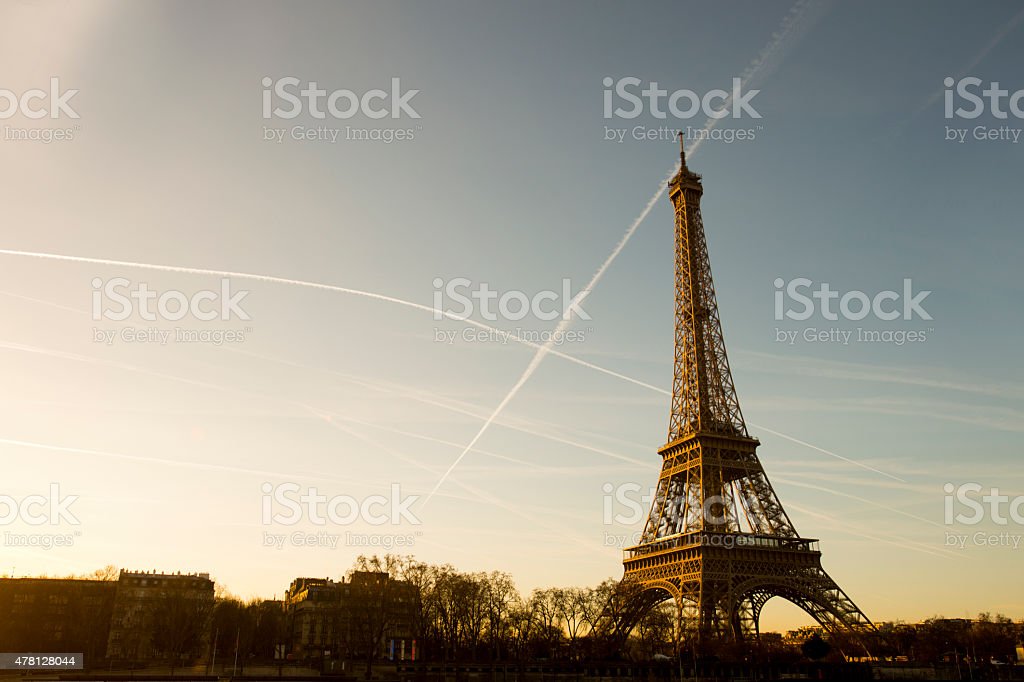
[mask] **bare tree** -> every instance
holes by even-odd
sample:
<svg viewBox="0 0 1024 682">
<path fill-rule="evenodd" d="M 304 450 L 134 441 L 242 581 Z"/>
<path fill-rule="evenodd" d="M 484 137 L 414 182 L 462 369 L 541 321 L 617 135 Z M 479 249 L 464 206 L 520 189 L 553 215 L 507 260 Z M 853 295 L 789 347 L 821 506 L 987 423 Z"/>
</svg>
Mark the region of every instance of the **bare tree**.
<svg viewBox="0 0 1024 682">
<path fill-rule="evenodd" d="M 562 630 L 560 626 L 559 592 L 555 587 L 546 589 L 535 589 L 531 596 L 538 627 L 535 634 L 545 648 L 548 656 L 554 656 L 558 643 L 562 635 Z"/>
<path fill-rule="evenodd" d="M 109 564 L 101 568 L 96 570 L 91 574 L 88 577 L 93 580 L 114 581 L 118 580 L 120 576 L 120 571 L 116 565 Z"/>
<path fill-rule="evenodd" d="M 520 600 L 519 595 L 511 576 L 507 573 L 494 571 L 487 577 L 484 596 L 487 615 L 487 625 L 488 635 L 492 657 L 496 660 L 503 658 L 508 652 L 508 644 L 510 636 L 510 612 Z"/>
<path fill-rule="evenodd" d="M 634 631 L 634 644 L 639 658 L 643 660 L 651 660 L 655 654 L 661 654 L 672 653 L 675 634 L 675 615 L 673 603 L 663 602 L 649 609 L 640 619 Z"/>
<path fill-rule="evenodd" d="M 152 642 L 156 649 L 169 659 L 172 673 L 184 656 L 195 658 L 199 656 L 211 613 L 212 602 L 188 594 L 179 590 L 166 590 L 157 600 L 153 613 Z"/>
<path fill-rule="evenodd" d="M 511 648 L 517 660 L 521 662 L 528 658 L 530 645 L 534 638 L 538 622 L 536 611 L 537 604 L 535 600 L 522 600 L 520 597 L 510 610 L 508 619 L 510 628 L 511 642 Z"/>
<path fill-rule="evenodd" d="M 588 590 L 576 587 L 555 590 L 555 606 L 562 626 L 568 636 L 571 654 L 574 658 L 578 656 L 578 639 L 585 633 L 587 622 Z"/>
<path fill-rule="evenodd" d="M 354 570 L 350 572 L 349 605 L 352 621 L 352 630 L 357 646 L 365 656 L 365 672 L 367 679 L 371 678 L 373 662 L 381 649 L 386 635 L 393 622 L 399 596 L 399 586 L 393 576 L 398 575 L 402 567 L 402 559 L 389 554 L 382 558 L 375 555 L 371 557 L 361 556 L 357 558 Z"/>
</svg>

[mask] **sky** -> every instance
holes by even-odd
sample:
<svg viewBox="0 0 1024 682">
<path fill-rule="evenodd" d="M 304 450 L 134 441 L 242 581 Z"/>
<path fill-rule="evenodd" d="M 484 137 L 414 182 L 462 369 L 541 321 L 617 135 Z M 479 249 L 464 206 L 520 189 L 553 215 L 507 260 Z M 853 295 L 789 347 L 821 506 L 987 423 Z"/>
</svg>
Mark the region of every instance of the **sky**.
<svg viewBox="0 0 1024 682">
<path fill-rule="evenodd" d="M 222 3 L 218 4 L 24 2 L 0 7 L 0 316 L 0 463 L 0 572 L 15 575 L 86 573 L 108 564 L 135 570 L 204 571 L 241 596 L 279 597 L 297 575 L 340 577 L 358 554 L 391 551 L 472 571 L 507 570 L 523 591 L 621 577 L 621 551 L 641 529 L 667 431 L 672 368 L 673 217 L 663 184 L 679 158 L 673 131 L 690 129 L 688 165 L 704 177 L 703 216 L 725 338 L 743 412 L 769 478 L 800 535 L 820 539 L 824 567 L 873 621 L 998 612 L 1024 619 L 1018 572 L 1024 544 L 1019 435 L 1024 423 L 1020 262 L 1021 111 L 1024 12 L 1014 3 L 543 3 Z M 813 305 L 806 320 L 785 317 L 822 284 L 851 300 L 846 317 Z M 297 497 L 313 488 L 336 504 L 323 526 L 308 509 L 296 517 L 274 495 Z M 762 615 L 762 629 L 787 629 L 812 622 L 794 606 L 773 598 Z M 748 107 L 691 107 L 685 97 L 736 88 Z M 134 302 L 117 321 L 119 295 L 144 285 L 168 305 Z M 490 289 L 509 303 L 462 311 L 459 297 Z M 973 114 L 971 98 L 996 81 L 1008 95 Z M 971 503 L 986 494 L 1008 496 L 1003 512 L 973 513 Z M 326 91 L 290 117 L 290 94 L 306 86 Z M 655 82 L 667 95 L 631 114 L 631 99 Z M 879 310 L 855 320 L 859 300 L 879 297 Z M 558 314 L 574 297 L 582 313 L 561 324 Z M 182 298 L 198 307 L 174 320 Z M 524 298 L 539 307 L 517 314 Z"/>
</svg>

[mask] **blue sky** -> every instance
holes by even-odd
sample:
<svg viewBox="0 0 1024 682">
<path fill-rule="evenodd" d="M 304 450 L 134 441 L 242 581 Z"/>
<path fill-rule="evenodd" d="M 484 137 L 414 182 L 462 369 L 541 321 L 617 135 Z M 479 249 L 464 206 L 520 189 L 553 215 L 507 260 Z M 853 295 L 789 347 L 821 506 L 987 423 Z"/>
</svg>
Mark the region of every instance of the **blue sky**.
<svg viewBox="0 0 1024 682">
<path fill-rule="evenodd" d="M 703 212 L 725 335 L 742 406 L 770 477 L 801 534 L 821 538 L 825 567 L 875 621 L 998 611 L 1024 618 L 1024 604 L 1010 588 L 1024 547 L 946 547 L 947 536 L 977 531 L 943 524 L 943 483 L 973 483 L 1021 496 L 1018 435 L 1021 430 L 1020 143 L 945 139 L 947 127 L 1023 127 L 1019 118 L 945 119 L 942 79 L 970 76 L 1016 91 L 1024 88 L 1020 9 L 1014 4 L 828 3 L 522 3 L 490 6 L 447 2 L 278 5 L 57 4 L 23 3 L 0 9 L 0 87 L 19 94 L 59 78 L 80 118 L 31 120 L 18 113 L 1 124 L 14 129 L 73 127 L 73 141 L 0 141 L 0 177 L 5 193 L 0 249 L 275 276 L 366 291 L 431 307 L 435 280 L 465 279 L 527 294 L 585 285 L 658 189 L 678 156 L 673 141 L 607 141 L 606 129 L 703 127 L 706 119 L 604 118 L 602 79 L 632 77 L 702 94 L 745 76 L 760 118 L 722 119 L 715 131 L 754 129 L 753 140 L 702 142 L 689 165 L 704 176 Z M 219 287 L 219 276 L 40 258 L 0 253 L 0 366 L 6 378 L 0 432 L 5 494 L 21 500 L 57 482 L 73 503 L 80 526 L 45 527 L 45 533 L 78 533 L 71 548 L 1 547 L 5 570 L 20 574 L 81 572 L 110 562 L 130 568 L 207 571 L 242 595 L 280 593 L 295 575 L 340 575 L 361 548 L 265 548 L 261 518 L 261 483 L 293 481 L 335 495 L 387 495 L 395 482 L 409 495 L 426 495 L 521 376 L 533 352 L 519 343 L 437 343 L 435 331 L 465 328 L 412 307 L 335 291 L 233 278 L 252 321 L 178 326 L 243 330 L 244 343 L 95 343 L 94 329 L 152 328 L 136 317 L 124 323 L 90 320 L 92 279 L 122 277 L 188 293 Z M 653 485 L 669 416 L 665 395 L 549 355 L 446 481 L 414 526 L 327 528 L 368 537 L 411 535 L 416 557 L 469 570 L 508 570 L 523 588 L 590 583 L 622 573 L 617 539 L 641 528 L 602 522 L 603 485 Z M 572 324 L 584 337 L 559 351 L 663 389 L 671 387 L 672 214 L 662 195 L 584 302 L 591 320 Z M 261 115 L 262 79 L 288 76 L 361 93 L 399 80 L 421 118 L 269 121 Z M 927 290 L 928 321 L 776 321 L 773 282 L 804 277 L 842 291 Z M 264 127 L 411 128 L 414 140 L 268 143 Z M 833 328 L 923 332 L 915 343 L 779 343 L 776 331 Z M 800 625 L 809 618 L 774 601 L 764 613 L 767 628 Z M 489 324 L 549 331 L 556 323 L 530 318 Z M 1024 528 L 984 523 L 980 528 L 1022 536 Z M 43 532 L 18 520 L 5 530 L 23 535 Z"/>
</svg>

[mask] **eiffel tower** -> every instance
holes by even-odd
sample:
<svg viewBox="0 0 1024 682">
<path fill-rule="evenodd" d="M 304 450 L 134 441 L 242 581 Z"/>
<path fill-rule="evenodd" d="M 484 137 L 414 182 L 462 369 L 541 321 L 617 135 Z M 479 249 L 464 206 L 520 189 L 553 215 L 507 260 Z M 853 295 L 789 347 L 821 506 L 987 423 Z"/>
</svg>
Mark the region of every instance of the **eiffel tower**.
<svg viewBox="0 0 1024 682">
<path fill-rule="evenodd" d="M 738 641 L 758 636 L 760 611 L 770 598 L 779 596 L 802 608 L 829 632 L 848 632 L 857 640 L 875 627 L 821 566 L 818 540 L 801 537 L 783 508 L 755 452 L 760 442 L 749 435 L 740 409 L 724 345 L 700 209 L 702 178 L 687 168 L 683 139 L 680 133 L 681 168 L 667 185 L 675 213 L 675 346 L 673 386 L 667 443 L 658 451 L 663 459 L 656 492 L 639 544 L 625 550 L 616 632 L 622 637 L 653 604 L 672 598 L 678 607 L 682 634 L 697 643 Z"/>
</svg>

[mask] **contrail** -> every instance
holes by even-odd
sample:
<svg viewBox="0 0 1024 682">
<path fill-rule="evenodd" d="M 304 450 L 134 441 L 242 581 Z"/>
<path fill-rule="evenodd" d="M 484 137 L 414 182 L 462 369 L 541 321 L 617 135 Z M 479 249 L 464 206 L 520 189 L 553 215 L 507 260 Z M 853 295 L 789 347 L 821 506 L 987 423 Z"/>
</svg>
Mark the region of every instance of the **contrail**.
<svg viewBox="0 0 1024 682">
<path fill-rule="evenodd" d="M 582 299 L 591 292 L 665 192 L 667 184 L 680 169 L 680 164 L 676 164 L 632 223 L 609 255 L 596 271 L 590 281 L 565 308 L 566 312 L 546 342 L 536 352 L 524 372 L 482 425 L 476 434 L 459 456 L 455 459 L 424 501 L 424 506 L 472 448 L 535 372 L 556 341 L 560 338 L 572 321 L 571 312 Z M 741 85 L 745 85 L 761 71 L 801 23 L 801 19 L 812 3 L 808 0 L 800 0 L 790 10 L 772 39 L 740 76 Z M 692 144 L 688 153 L 692 156 L 699 148 L 707 133 L 718 124 L 719 118 L 708 117 L 702 132 Z M 724 99 L 722 109 L 728 108 L 732 100 L 732 93 Z"/>
<path fill-rule="evenodd" d="M 892 545 L 902 549 L 917 551 L 940 557 L 954 556 L 967 558 L 969 555 L 954 552 L 941 548 L 936 550 L 933 546 L 895 535 L 888 535 L 891 539 L 853 530 L 848 520 L 840 522 L 832 516 L 804 508 L 795 504 L 786 505 L 810 516 L 825 520 L 833 523 L 833 529 L 844 534 Z"/>
<path fill-rule="evenodd" d="M 978 64 L 1012 31 L 1024 20 L 1024 10 L 1021 10 L 999 29 L 993 37 L 969 63 L 958 71 L 954 79 L 958 80 L 963 77 Z M 940 88 L 933 92 L 929 97 L 913 114 L 904 125 L 930 107 L 944 93 L 944 89 Z"/>
<path fill-rule="evenodd" d="M 126 261 L 40 252 L 0 249 L 0 255 L 8 255 L 91 264 L 136 268 L 186 274 L 219 276 L 290 285 L 325 290 L 376 299 L 442 315 L 450 319 L 467 323 L 492 332 L 502 331 L 493 327 L 440 310 L 433 307 L 378 293 L 303 280 L 251 273 Z"/>
<path fill-rule="evenodd" d="M 90 264 L 104 265 L 189 274 L 228 277 L 332 291 L 379 300 L 435 314 L 492 332 L 506 335 L 504 330 L 470 319 L 461 317 L 440 309 L 395 297 L 368 291 L 303 280 L 251 273 L 167 265 L 40 252 L 0 249 L 0 255 L 5 255 Z M 550 348 L 551 354 L 574 363 L 645 388 L 659 390 L 653 385 Z M 507 338 L 528 347 L 539 349 L 542 345 L 515 334 L 508 334 Z M 65 307 L 47 302 L 48 306 Z"/>
<path fill-rule="evenodd" d="M 291 361 L 262 355 L 243 350 L 225 348 L 230 352 L 286 365 L 330 373 L 372 390 L 396 394 L 405 398 L 475 418 L 481 418 L 479 414 L 467 409 L 423 396 L 407 390 L 399 390 L 406 387 L 385 387 L 381 384 L 360 379 L 350 375 L 332 370 L 319 369 Z M 776 436 L 819 452 L 845 462 L 906 484 L 906 480 L 826 449 L 758 424 L 748 420 L 748 424 Z M 648 465 L 647 463 L 613 452 L 531 429 L 502 423 L 502 426 L 525 433 L 593 452 L 634 464 Z M 610 373 L 666 396 L 671 396 L 671 391 L 612 372 Z M 599 366 L 584 362 L 582 364 L 600 371 L 611 372 Z M 500 456 L 475 448 L 475 452 L 494 457 Z M 572 357 L 551 350 L 551 353 L 569 359 L 576 360 Z M 453 445 L 449 441 L 443 444 Z M 346 417 L 347 422 L 353 419 Z"/>
<path fill-rule="evenodd" d="M 292 477 L 350 481 L 350 479 L 320 473 L 312 474 L 292 473 L 169 459 L 58 445 L 8 438 L 0 438 L 0 445 L 5 445 L 134 461 L 161 465 L 282 478 Z M 42 348 L 0 341 L 0 348 L 45 355 L 62 359 L 100 365 L 210 389 L 243 394 L 273 401 L 282 398 L 257 392 L 220 385 L 153 371 L 128 364 Z M 335 423 L 330 413 L 303 403 L 285 399 L 286 403 L 307 411 L 361 440 L 366 440 Z M 489 453 L 481 453 L 527 465 L 527 462 Z M 436 471 L 416 462 L 418 467 L 432 473 Z M 477 497 L 485 502 L 492 501 L 491 497 Z M 338 417 L 348 421 L 359 422 L 347 417 Z M 582 444 L 578 444 L 580 448 L 593 449 Z M 572 443 L 556 438 L 551 438 L 559 442 Z M 401 460 L 410 463 L 409 459 L 402 456 Z M 446 443 L 455 447 L 462 447 L 454 443 Z M 403 431 L 405 435 L 420 436 Z M 465 490 L 470 488 L 460 483 Z M 372 485 L 369 481 L 362 485 Z M 440 402 L 438 406 L 447 407 Z"/>
<path fill-rule="evenodd" d="M 845 497 L 873 506 L 925 523 L 944 529 L 944 525 L 893 507 L 886 505 L 849 493 L 832 489 L 822 486 L 816 481 L 814 484 L 797 481 L 788 477 L 775 475 L 771 479 L 790 485 L 815 490 L 833 495 Z"/>
<path fill-rule="evenodd" d="M 191 385 L 229 392 L 238 392 L 273 401 L 279 397 L 164 373 L 125 363 L 60 351 L 8 342 L 0 340 L 0 348 L 45 355 L 62 359 L 106 366 Z M 329 373 L 375 391 L 398 394 L 406 398 L 476 418 L 482 418 L 479 414 L 467 409 L 392 386 L 388 387 L 340 372 L 315 368 L 295 362 L 262 355 L 238 349 L 224 349 L 234 353 L 267 361 Z M 904 479 L 794 437 L 753 422 L 748 422 L 751 426 L 850 464 L 904 483 Z M 507 428 L 600 454 L 632 464 L 643 464 L 647 463 L 617 453 L 535 430 L 504 423 Z M 536 466 L 522 460 L 482 450 L 476 449 L 481 454 L 530 466 Z M 670 391 L 646 383 L 632 380 L 640 385 L 666 396 L 671 396 Z M 345 416 L 345 420 L 377 428 L 385 428 Z M 454 442 L 432 439 L 441 444 L 458 447 Z M 305 410 L 314 409 L 307 405 L 288 402 Z M 406 431 L 395 431 L 404 435 L 416 437 L 423 437 Z M 594 369 L 600 370 L 605 369 L 595 365 Z M 572 360 L 572 356 L 562 356 Z"/>
<path fill-rule="evenodd" d="M 267 361 L 329 374 L 374 391 L 395 395 L 471 417 L 475 420 L 484 419 L 480 413 L 462 406 L 422 395 L 409 387 L 372 381 L 339 371 L 313 367 L 292 361 L 258 354 L 243 350 L 224 347 L 225 351 L 239 354 Z M 503 427 L 555 442 L 597 453 L 635 465 L 647 466 L 649 462 L 578 442 L 530 428 L 505 422 L 498 422 Z M 517 460 L 476 449 L 480 453 L 526 464 L 521 460 Z"/>
<path fill-rule="evenodd" d="M 78 314 L 89 315 L 89 311 L 83 309 L 67 306 L 47 300 L 26 296 L 12 292 L 6 291 L 0 291 L 0 295 L 2 295 L 43 305 L 48 306 Z"/>
<path fill-rule="evenodd" d="M 130 364 L 71 353 L 4 341 L 0 340 L 0 349 L 37 354 L 73 361 L 104 366 L 204 388 L 247 395 L 270 401 L 280 401 L 281 397 L 154 371 Z M 421 402 L 469 416 L 475 419 L 483 419 L 482 415 L 463 408 L 408 392 L 397 391 L 332 370 L 317 370 L 343 377 L 358 385 L 374 390 L 397 394 Z M 508 425 L 511 429 L 637 465 L 644 466 L 646 462 L 597 447 L 520 426 Z M 474 451 L 486 456 L 503 459 L 529 467 L 538 466 L 522 460 L 477 449 Z M 279 362 L 291 366 L 306 367 L 298 363 L 272 358 L 240 350 L 234 350 L 241 355 Z M 326 414 L 324 410 L 286 399 L 286 403 L 321 416 Z M 430 440 L 461 449 L 461 444 L 435 439 Z M 425 436 L 402 431 L 397 431 L 406 435 L 420 438 Z M 351 418 L 331 415 L 355 423 L 361 423 Z M 387 428 L 371 424 L 363 423 L 374 428 Z M 164 460 L 151 460 L 157 464 Z M 248 473 L 239 468 L 238 473 Z"/>
<path fill-rule="evenodd" d="M 38 449 L 67 453 L 155 464 L 183 468 L 190 468 L 208 471 L 219 471 L 250 475 L 277 477 L 297 477 L 294 472 L 289 473 L 199 462 L 179 460 L 148 456 L 136 455 L 99 450 L 41 443 L 14 439 L 0 438 L 0 444 L 23 448 Z M 315 478 L 321 476 L 319 474 L 298 476 L 304 478 Z M 340 478 L 336 480 L 347 480 Z"/>
<path fill-rule="evenodd" d="M 632 223 L 606 260 L 602 264 L 588 283 L 565 308 L 566 312 L 546 342 L 538 348 L 525 371 L 479 429 L 473 438 L 448 468 L 424 501 L 424 507 L 447 479 L 451 473 L 489 428 L 532 375 L 571 322 L 571 311 L 594 287 L 607 269 L 623 249 L 629 240 L 663 194 L 666 182 L 678 171 L 678 164 L 669 175 L 667 180 L 661 183 L 657 192 L 653 195 L 639 215 Z"/>
<path fill-rule="evenodd" d="M 269 400 L 280 400 L 278 397 L 157 372 L 128 364 L 31 346 L 0 341 L 0 348 L 42 354 L 63 359 L 92 363 L 140 373 L 150 376 L 228 392 L 237 392 Z M 273 472 L 139 456 L 51 445 L 11 439 L 0 439 L 0 443 L 4 444 L 135 460 L 160 464 L 228 471 L 239 473 L 284 476 L 282 472 Z M 842 461 L 888 477 L 901 482 L 905 480 L 825 449 L 751 422 L 751 425 L 777 436 L 820 452 Z M 521 429 L 527 433 L 627 461 L 638 462 L 611 452 L 547 434 Z M 302 403 L 286 401 L 290 404 L 314 413 L 336 426 L 331 417 L 376 428 L 386 428 L 328 412 Z M 405 397 L 474 417 L 480 416 L 467 410 L 409 393 L 399 393 Z M 518 460 L 480 450 L 474 450 L 482 454 L 527 464 Z M 355 381 L 360 385 L 377 390 L 386 390 L 367 382 Z M 273 359 L 242 351 L 234 352 L 267 360 Z M 394 430 L 399 433 L 419 438 L 424 437 L 418 434 Z M 430 438 L 440 443 L 460 447 L 454 443 Z M 670 395 L 669 391 L 651 387 L 664 395 Z M 285 364 L 303 367 L 294 362 L 281 360 Z M 320 474 L 319 478 L 334 478 Z"/>
<path fill-rule="evenodd" d="M 891 474 L 887 473 L 864 463 L 849 459 L 836 453 L 811 444 L 752 422 L 749 422 L 751 426 L 762 430 L 771 434 L 812 449 L 821 452 L 830 456 L 873 472 L 897 481 L 905 483 L 906 480 Z"/>
<path fill-rule="evenodd" d="M 72 361 L 103 366 L 194 386 L 232 393 L 238 393 L 270 401 L 281 401 L 281 397 L 262 393 L 150 370 L 142 367 L 110 360 L 4 341 L 0 340 L 0 349 L 36 354 Z M 638 460 L 631 460 L 621 455 L 539 432 L 519 427 L 509 426 L 511 428 L 557 442 L 574 446 L 637 464 L 644 464 Z M 409 436 L 423 438 L 454 447 L 461 447 L 461 444 L 426 437 L 404 431 L 390 429 L 350 418 L 331 415 L 352 422 L 393 431 Z M 478 419 L 482 417 L 467 410 L 462 410 L 438 401 L 431 401 L 411 395 L 406 396 L 412 399 L 416 399 L 445 409 L 454 410 Z M 481 450 L 476 450 L 481 454 L 527 466 L 543 468 L 523 460 Z M 302 403 L 289 400 L 283 400 L 288 404 L 324 417 L 324 411 Z M 378 390 L 386 390 L 366 382 L 350 379 L 361 386 Z M 270 359 L 255 354 L 237 351 L 244 355 L 266 359 Z M 252 473 L 242 469 L 229 469 L 244 473 Z M 279 361 L 294 366 L 303 366 L 285 361 Z M 11 440 L 10 444 L 27 442 Z M 153 462 L 161 463 L 165 460 L 154 459 Z M 135 457 L 127 455 L 123 457 Z"/>
<path fill-rule="evenodd" d="M 469 319 L 463 319 L 432 307 L 394 297 L 366 291 L 314 282 L 259 274 L 156 264 L 60 254 L 4 249 L 0 249 L 0 255 L 27 257 L 68 262 L 73 262 L 202 275 L 225 276 L 339 292 L 380 300 L 449 317 L 486 330 L 501 332 L 497 328 Z M 48 354 L 69 359 L 102 363 L 201 386 L 212 386 L 219 389 L 236 390 L 146 370 L 130 365 L 57 351 L 50 351 L 17 344 L 0 343 L 0 347 Z M 587 368 L 665 395 L 672 395 L 668 390 L 548 347 L 544 352 Z M 883 473 L 871 467 L 781 433 L 771 432 L 780 437 L 816 450 L 833 457 L 877 473 Z M 511 334 L 509 338 L 525 346 L 540 349 L 542 345 Z"/>
<path fill-rule="evenodd" d="M 0 340 L 0 349 L 12 350 L 19 352 L 37 354 L 67 360 L 114 368 L 130 372 L 135 372 L 154 377 L 182 383 L 199 387 L 233 392 L 252 393 L 241 389 L 220 385 L 200 380 L 168 374 L 117 361 L 92 357 L 73 353 Z M 272 399 L 272 396 L 254 394 L 267 399 Z"/>
<path fill-rule="evenodd" d="M 67 360 L 105 366 L 205 388 L 247 395 L 271 401 L 282 400 L 279 397 L 154 371 L 129 364 L 0 340 L 0 349 L 39 354 Z M 138 456 L 44 444 L 12 439 L 0 439 L 0 444 L 18 445 L 109 457 L 116 457 L 159 464 L 174 465 L 175 460 L 159 458 L 142 458 Z M 347 417 L 343 417 L 312 406 L 286 399 L 286 403 L 317 415 L 337 428 L 341 428 L 331 417 L 395 432 L 408 436 L 422 438 L 460 449 L 461 444 L 363 422 Z M 556 436 L 520 427 L 509 426 L 514 429 L 533 435 L 637 464 L 646 464 L 619 454 Z M 268 476 L 286 477 L 282 472 L 263 472 L 241 468 L 201 464 L 183 461 L 176 465 L 186 467 L 199 466 L 214 470 L 232 471 L 237 473 L 250 474 L 261 473 Z M 409 393 L 398 393 L 409 398 L 481 419 L 481 415 L 456 407 Z M 480 454 L 513 462 L 527 467 L 544 468 L 522 460 L 477 449 Z M 387 392 L 393 392 L 365 381 L 359 381 L 345 374 L 328 370 L 320 370 L 346 378 L 361 386 Z M 291 366 L 305 367 L 290 361 L 278 360 L 239 350 L 236 353 L 266 360 L 275 360 Z M 430 473 L 437 473 L 436 469 L 428 469 L 420 466 Z M 330 476 L 320 476 L 320 478 L 335 479 Z M 491 498 L 479 498 L 486 502 Z"/>
<path fill-rule="evenodd" d="M 479 489 L 460 481 L 456 481 L 458 486 L 480 499 L 528 521 L 535 526 L 539 526 L 552 531 L 559 537 L 564 537 L 565 531 L 564 527 L 555 526 L 546 521 L 547 515 L 539 518 L 524 511 L 520 505 L 509 504 Z M 387 446 L 366 437 L 351 429 L 344 427 L 329 419 L 330 424 L 367 444 L 425 471 L 432 472 L 433 470 Z M 570 536 L 570 538 L 588 550 L 592 549 L 593 543 L 581 537 Z"/>
</svg>

